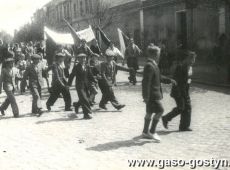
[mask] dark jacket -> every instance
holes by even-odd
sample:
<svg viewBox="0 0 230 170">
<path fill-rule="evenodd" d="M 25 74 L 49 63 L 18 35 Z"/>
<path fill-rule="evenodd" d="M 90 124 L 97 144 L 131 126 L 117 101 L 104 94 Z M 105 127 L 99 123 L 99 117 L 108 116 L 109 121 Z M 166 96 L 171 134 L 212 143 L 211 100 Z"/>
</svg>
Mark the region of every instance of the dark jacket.
<svg viewBox="0 0 230 170">
<path fill-rule="evenodd" d="M 184 64 L 178 64 L 176 68 L 174 73 L 173 77 L 176 81 L 177 83 L 176 87 L 175 85 L 173 86 L 171 91 L 171 95 L 173 98 L 180 97 L 187 95 L 188 95 L 188 86 L 189 88 L 188 80 L 189 76 L 188 75 L 188 66 Z"/>
<path fill-rule="evenodd" d="M 44 68 L 42 64 L 40 62 L 37 66 L 37 70 L 35 70 L 35 68 L 34 64 L 32 64 L 26 68 L 26 70 L 24 74 L 22 83 L 25 84 L 27 83 L 25 83 L 28 77 L 29 80 L 29 86 L 32 87 L 38 87 L 38 86 L 42 87 L 43 85 L 43 80 L 42 73 L 44 70 Z"/>
<path fill-rule="evenodd" d="M 90 71 L 89 67 L 86 67 L 83 71 L 83 68 L 81 64 L 79 62 L 78 64 L 74 66 L 71 73 L 69 78 L 68 85 L 71 86 L 72 82 L 74 77 L 76 77 L 76 81 L 75 83 L 76 89 L 82 89 L 86 87 L 87 87 L 89 82 L 96 82 L 96 81 L 93 76 L 91 71 Z"/>
<path fill-rule="evenodd" d="M 6 91 L 10 91 L 14 90 L 16 86 L 15 83 L 15 78 L 16 78 L 18 74 L 18 70 L 14 67 L 11 69 L 3 68 L 1 73 L 0 80 L 0 91 L 2 91 L 2 87 L 3 85 L 3 89 Z"/>
<path fill-rule="evenodd" d="M 54 63 L 51 68 L 52 68 L 53 75 L 52 80 L 52 86 L 59 85 L 57 86 L 65 87 L 67 83 L 66 76 L 65 78 L 64 72 L 64 68 L 62 68 L 59 64 L 55 63 Z"/>
<path fill-rule="evenodd" d="M 168 84 L 171 83 L 171 79 L 168 78 L 164 76 L 161 76 L 159 68 L 153 61 L 149 59 L 146 64 L 144 68 L 142 84 L 142 92 L 143 98 L 147 100 L 147 101 L 152 100 L 161 100 L 163 97 L 162 91 L 161 82 Z"/>
</svg>

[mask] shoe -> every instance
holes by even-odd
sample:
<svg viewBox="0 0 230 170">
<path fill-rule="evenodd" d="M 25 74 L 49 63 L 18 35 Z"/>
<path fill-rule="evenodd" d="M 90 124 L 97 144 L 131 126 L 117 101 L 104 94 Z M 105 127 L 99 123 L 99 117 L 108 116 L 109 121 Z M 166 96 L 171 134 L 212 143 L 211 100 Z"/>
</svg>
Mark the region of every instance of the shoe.
<svg viewBox="0 0 230 170">
<path fill-rule="evenodd" d="M 14 118 L 19 118 L 19 115 L 14 115 Z"/>
<path fill-rule="evenodd" d="M 51 111 L 51 106 L 46 103 L 46 107 L 48 111 Z"/>
<path fill-rule="evenodd" d="M 187 131 L 191 131 L 193 130 L 189 128 L 185 128 L 183 129 L 181 128 L 178 130 L 182 132 Z"/>
<path fill-rule="evenodd" d="M 105 110 L 107 110 L 107 107 L 104 105 L 99 105 L 99 108 Z"/>
<path fill-rule="evenodd" d="M 65 111 L 72 111 L 74 110 L 70 108 L 66 108 Z"/>
<path fill-rule="evenodd" d="M 149 133 L 144 133 L 143 131 L 142 136 L 143 138 L 148 139 L 153 139 L 153 136 Z"/>
<path fill-rule="evenodd" d="M 5 113 L 3 109 L 1 107 L 0 109 L 1 115 L 4 116 L 5 116 Z"/>
<path fill-rule="evenodd" d="M 40 117 L 43 113 L 42 109 L 41 108 L 37 110 L 38 117 Z"/>
<path fill-rule="evenodd" d="M 153 133 L 155 134 L 152 134 L 154 140 L 158 141 L 159 143 L 161 140 L 161 139 L 157 133 Z"/>
<path fill-rule="evenodd" d="M 118 110 L 120 110 L 126 106 L 127 105 L 119 105 L 115 108 Z"/>
<path fill-rule="evenodd" d="M 86 120 L 92 119 L 92 116 L 88 115 L 90 114 L 85 114 L 84 117 L 84 119 L 88 119 Z"/>
<path fill-rule="evenodd" d="M 75 106 L 74 107 L 75 113 L 78 114 L 79 112 L 79 107 Z"/>
<path fill-rule="evenodd" d="M 137 81 L 135 79 L 133 82 L 133 85 L 136 85 Z"/>
<path fill-rule="evenodd" d="M 163 116 L 162 118 L 162 122 L 165 129 L 168 129 L 168 120 L 167 122 L 166 117 Z"/>
</svg>

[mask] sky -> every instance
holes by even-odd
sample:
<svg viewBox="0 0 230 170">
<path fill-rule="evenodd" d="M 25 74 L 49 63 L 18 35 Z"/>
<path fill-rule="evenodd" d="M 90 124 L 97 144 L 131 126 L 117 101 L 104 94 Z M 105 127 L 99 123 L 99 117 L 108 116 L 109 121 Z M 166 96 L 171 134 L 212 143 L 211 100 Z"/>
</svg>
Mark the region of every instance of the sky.
<svg viewBox="0 0 230 170">
<path fill-rule="evenodd" d="M 0 0 L 0 31 L 3 30 L 12 35 L 13 35 L 15 29 L 18 29 L 25 24 L 31 21 L 31 18 L 36 10 L 36 9 L 43 8 L 41 7 L 50 1 L 51 0 Z"/>
</svg>

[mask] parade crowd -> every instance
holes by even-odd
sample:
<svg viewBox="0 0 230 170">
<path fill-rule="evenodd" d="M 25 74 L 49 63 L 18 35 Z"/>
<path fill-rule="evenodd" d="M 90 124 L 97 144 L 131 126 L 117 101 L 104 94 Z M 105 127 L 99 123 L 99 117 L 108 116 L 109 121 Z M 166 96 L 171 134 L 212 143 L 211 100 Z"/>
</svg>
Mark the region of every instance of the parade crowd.
<svg viewBox="0 0 230 170">
<path fill-rule="evenodd" d="M 84 119 L 92 119 L 92 107 L 96 104 L 95 97 L 100 91 L 103 95 L 99 103 L 99 109 L 107 110 L 106 105 L 110 102 L 115 109 L 119 110 L 123 109 L 126 105 L 119 102 L 114 92 L 114 88 L 117 84 L 116 79 L 117 70 L 125 71 L 129 73 L 128 82 L 133 85 L 137 84 L 136 74 L 143 74 L 142 87 L 143 100 L 146 104 L 146 114 L 144 119 L 143 138 L 152 139 L 160 141 L 160 138 L 156 132 L 157 125 L 161 118 L 165 128 L 168 128 L 168 124 L 176 115 L 181 115 L 181 119 L 179 127 L 179 131 L 191 131 L 190 127 L 191 117 L 191 103 L 189 93 L 189 89 L 191 82 L 192 70 L 192 66 L 195 61 L 196 53 L 185 49 L 184 52 L 178 60 L 172 78 L 161 75 L 159 67 L 161 53 L 161 49 L 152 43 L 147 46 L 145 54 L 135 43 L 131 37 L 124 55 L 114 45 L 112 41 L 103 53 L 98 46 L 96 41 L 89 47 L 85 39 L 81 39 L 79 46 L 75 45 L 71 49 L 60 45 L 56 51 L 54 56 L 47 56 L 43 42 L 16 43 L 12 45 L 6 45 L 0 40 L 0 63 L 1 61 L 0 94 L 4 90 L 7 96 L 5 100 L 0 107 L 1 115 L 5 115 L 5 111 L 10 104 L 15 118 L 18 118 L 20 114 L 20 107 L 17 102 L 15 96 L 15 91 L 24 96 L 25 90 L 30 90 L 32 97 L 32 105 L 31 114 L 40 117 L 46 109 L 42 108 L 41 101 L 43 82 L 44 79 L 50 94 L 46 104 L 46 108 L 49 112 L 59 97 L 63 98 L 65 107 L 65 111 L 74 111 L 78 115 L 80 106 L 82 108 Z M 161 83 L 172 84 L 171 96 L 175 99 L 176 106 L 171 112 L 163 116 L 164 108 L 161 102 L 163 98 Z M 79 101 L 72 102 L 69 90 L 75 77 L 75 87 Z M 139 70 L 138 58 L 145 55 L 146 63 L 143 71 Z M 52 57 L 52 64 L 48 64 L 46 57 Z M 51 71 L 53 80 L 49 83 L 49 77 Z M 117 63 L 122 60 L 122 65 Z M 127 61 L 127 67 L 124 66 Z"/>
</svg>

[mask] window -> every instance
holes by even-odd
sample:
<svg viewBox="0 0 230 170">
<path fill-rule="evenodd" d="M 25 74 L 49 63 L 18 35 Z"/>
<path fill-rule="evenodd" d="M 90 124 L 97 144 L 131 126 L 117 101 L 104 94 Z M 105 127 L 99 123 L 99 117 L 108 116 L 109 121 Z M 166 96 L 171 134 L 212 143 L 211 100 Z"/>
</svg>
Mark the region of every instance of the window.
<svg viewBox="0 0 230 170">
<path fill-rule="evenodd" d="M 69 9 L 70 6 L 68 2 L 67 7 L 66 11 L 67 9 L 66 13 L 67 11 L 67 18 L 70 18 L 70 7 Z"/>
<path fill-rule="evenodd" d="M 83 15 L 84 11 L 83 8 L 83 4 L 81 0 L 80 2 L 80 13 L 82 17 Z"/>
<path fill-rule="evenodd" d="M 60 21 L 63 17 L 62 10 L 62 6 L 59 6 L 59 19 Z"/>
<path fill-rule="evenodd" d="M 78 17 L 77 16 L 77 9 L 75 8 L 77 8 L 75 3 L 74 6 L 74 18 Z"/>
<path fill-rule="evenodd" d="M 221 34 L 225 33 L 225 21 L 226 23 L 225 18 L 226 13 L 225 8 L 220 8 L 219 13 L 219 34 Z"/>
<path fill-rule="evenodd" d="M 67 18 L 67 10 L 65 5 L 64 8 L 64 17 Z"/>
<path fill-rule="evenodd" d="M 86 13 L 89 13 L 89 5 L 88 0 L 85 0 L 85 7 Z"/>
<path fill-rule="evenodd" d="M 90 12 L 93 13 L 93 5 L 92 0 L 89 0 L 89 4 Z"/>
<path fill-rule="evenodd" d="M 59 17 L 60 19 L 59 14 L 59 9 L 60 8 L 56 7 L 56 12 L 57 16 L 56 14 L 57 18 L 57 21 L 59 21 Z"/>
</svg>

